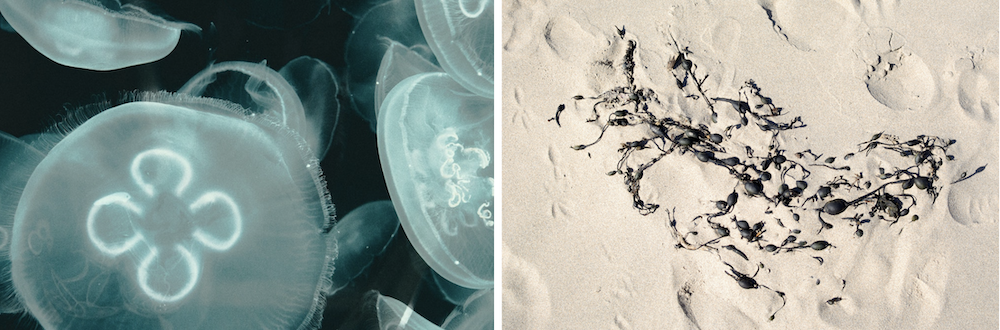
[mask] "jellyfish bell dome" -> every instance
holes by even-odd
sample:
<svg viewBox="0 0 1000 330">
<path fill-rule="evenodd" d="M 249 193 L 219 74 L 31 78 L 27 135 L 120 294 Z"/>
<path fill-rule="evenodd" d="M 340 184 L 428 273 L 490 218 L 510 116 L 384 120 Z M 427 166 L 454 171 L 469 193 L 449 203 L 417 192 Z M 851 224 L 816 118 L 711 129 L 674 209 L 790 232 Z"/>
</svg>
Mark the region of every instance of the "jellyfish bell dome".
<svg viewBox="0 0 1000 330">
<path fill-rule="evenodd" d="M 390 91 L 383 102 L 379 112 L 377 136 L 380 159 L 391 197 L 403 228 L 417 252 L 439 274 L 451 282 L 465 287 L 479 289 L 493 287 L 493 206 L 493 101 L 468 92 L 447 73 L 420 73 L 403 80 Z"/>
<path fill-rule="evenodd" d="M 31 46 L 53 61 L 66 66 L 102 71 L 113 70 L 156 61 L 168 55 L 177 46 L 182 30 L 201 32 L 200 27 L 189 23 L 174 22 L 152 14 L 146 9 L 130 4 L 123 4 L 118 0 L 0 0 L 0 12 L 10 27 L 23 37 Z"/>
<path fill-rule="evenodd" d="M 433 54 L 421 30 L 413 0 L 388 0 L 372 4 L 362 15 L 357 16 L 352 30 L 345 46 L 345 56 L 347 79 L 346 84 L 350 92 L 353 106 L 359 115 L 371 124 L 372 131 L 376 129 L 378 105 L 377 97 L 378 87 L 377 83 L 383 56 L 392 46 L 397 44 L 411 51 L 425 62 L 434 62 Z"/>
<path fill-rule="evenodd" d="M 442 68 L 464 87 L 483 97 L 492 98 L 494 82 L 493 33 L 493 0 L 415 0 L 418 17 L 422 31 Z"/>
<path fill-rule="evenodd" d="M 41 139 L 59 138 L 42 151 L 45 155 L 27 180 L 15 212 L 10 244 L 11 278 L 19 300 L 44 327 L 52 329 L 259 328 L 318 328 L 337 252 L 336 237 L 330 233 L 333 223 L 333 207 L 318 165 L 307 142 L 293 130 L 267 116 L 250 113 L 234 103 L 216 99 L 162 92 L 136 94 L 133 99 L 81 121 L 71 118 Z"/>
</svg>

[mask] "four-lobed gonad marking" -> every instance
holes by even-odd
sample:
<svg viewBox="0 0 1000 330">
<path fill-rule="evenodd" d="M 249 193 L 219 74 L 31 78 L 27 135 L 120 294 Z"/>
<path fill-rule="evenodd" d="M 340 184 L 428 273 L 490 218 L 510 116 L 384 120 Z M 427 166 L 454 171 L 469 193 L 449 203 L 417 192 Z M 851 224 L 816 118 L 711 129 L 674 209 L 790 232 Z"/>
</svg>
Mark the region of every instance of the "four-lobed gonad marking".
<svg viewBox="0 0 1000 330">
<path fill-rule="evenodd" d="M 190 249 L 193 245 L 188 242 L 173 242 L 171 249 L 179 255 L 188 270 L 187 279 L 183 285 L 173 293 L 160 292 L 150 285 L 150 270 L 154 262 L 164 253 L 163 248 L 143 233 L 143 219 L 151 217 L 146 208 L 135 203 L 128 192 L 116 192 L 98 199 L 89 210 L 86 225 L 88 237 L 95 248 L 106 256 L 114 258 L 137 247 L 141 241 L 150 249 L 138 264 L 136 277 L 137 285 L 149 298 L 162 303 L 175 302 L 187 296 L 194 288 L 197 283 L 200 272 L 200 259 Z M 220 191 L 212 190 L 202 194 L 186 207 L 195 220 L 190 223 L 193 227 L 190 238 L 209 249 L 217 251 L 226 251 L 235 245 L 242 233 L 242 217 L 235 201 L 227 194 Z M 134 182 L 148 198 L 157 198 L 163 189 L 172 194 L 181 200 L 193 176 L 192 166 L 186 158 L 175 152 L 167 149 L 151 149 L 137 154 L 131 163 L 130 173 Z M 114 225 L 131 229 L 132 235 L 120 242 L 108 242 L 102 238 L 97 228 L 102 219 L 99 215 L 104 207 L 119 207 L 131 215 L 127 217 L 129 223 L 118 223 Z M 230 235 L 220 238 L 198 226 L 197 216 L 201 210 L 220 203 L 224 210 L 228 211 L 232 230 Z M 151 172 L 143 171 L 142 167 L 156 161 L 164 162 L 165 168 L 176 168 L 180 170 L 180 177 L 174 182 L 155 182 L 157 178 L 150 177 Z"/>
</svg>

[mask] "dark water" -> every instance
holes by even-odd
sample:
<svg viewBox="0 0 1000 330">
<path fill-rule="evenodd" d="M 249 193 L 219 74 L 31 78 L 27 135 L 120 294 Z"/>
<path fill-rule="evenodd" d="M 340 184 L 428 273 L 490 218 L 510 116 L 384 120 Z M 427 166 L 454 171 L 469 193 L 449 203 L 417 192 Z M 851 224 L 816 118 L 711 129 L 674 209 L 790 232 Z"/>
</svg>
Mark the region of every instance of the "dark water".
<svg viewBox="0 0 1000 330">
<path fill-rule="evenodd" d="M 59 120 L 66 110 L 104 100 L 117 100 L 128 91 L 175 91 L 212 61 L 267 61 L 268 66 L 276 70 L 295 58 L 306 55 L 322 60 L 338 70 L 338 80 L 343 84 L 345 42 L 353 24 L 353 18 L 340 9 L 341 5 L 358 8 L 366 6 L 363 2 L 334 4 L 322 9 L 313 1 L 290 0 L 286 1 L 187 0 L 173 1 L 151 1 L 178 20 L 196 24 L 204 29 L 202 36 L 183 33 L 178 47 L 165 58 L 155 62 L 108 72 L 101 72 L 65 67 L 48 59 L 36 51 L 18 35 L 0 31 L 0 130 L 18 136 L 38 132 Z M 419 314 L 439 325 L 455 306 L 443 299 L 434 287 L 429 268 L 412 248 L 400 229 L 384 255 L 377 258 L 369 269 L 350 285 L 329 298 L 323 320 L 323 329 L 363 327 L 374 316 L 362 307 L 362 296 L 371 289 L 412 305 Z M 345 89 L 341 85 L 341 114 L 331 147 L 321 165 L 339 217 L 365 203 L 389 198 L 379 163 L 375 137 L 368 124 L 352 110 Z M 39 327 L 30 315 L 0 315 L 0 329 L 31 329 Z M 265 25 L 287 27 L 283 29 L 266 28 Z"/>
</svg>

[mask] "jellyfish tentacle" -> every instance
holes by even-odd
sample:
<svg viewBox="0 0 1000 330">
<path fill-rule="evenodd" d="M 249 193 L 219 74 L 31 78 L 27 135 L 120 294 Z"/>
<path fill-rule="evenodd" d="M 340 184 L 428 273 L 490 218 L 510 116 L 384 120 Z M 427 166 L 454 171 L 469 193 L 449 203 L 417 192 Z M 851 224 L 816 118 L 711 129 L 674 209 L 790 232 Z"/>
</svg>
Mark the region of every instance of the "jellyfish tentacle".
<svg viewBox="0 0 1000 330">
<path fill-rule="evenodd" d="M 165 160 L 179 167 L 181 172 L 176 184 L 173 188 L 173 193 L 177 196 L 181 196 L 184 191 L 191 182 L 193 174 L 192 166 L 189 160 L 172 150 L 160 148 L 156 148 L 141 152 L 134 158 L 131 164 L 130 173 L 134 181 L 148 196 L 152 197 L 157 193 L 155 187 L 157 183 L 149 181 L 154 181 L 159 173 L 152 173 L 141 169 L 142 165 L 148 162 L 147 159 L 152 158 Z"/>
<path fill-rule="evenodd" d="M 199 198 L 189 205 L 189 210 L 194 214 L 210 205 L 220 202 L 224 205 L 229 212 L 229 218 L 232 222 L 232 233 L 225 238 L 220 238 L 202 228 L 197 228 L 193 234 L 194 238 L 205 246 L 218 251 L 222 251 L 227 250 L 233 246 L 240 237 L 242 233 L 242 217 L 240 213 L 239 208 L 233 199 L 228 195 L 219 191 L 210 191 L 201 195 Z"/>
<path fill-rule="evenodd" d="M 180 244 L 176 244 L 175 249 L 180 255 L 185 262 L 188 268 L 188 279 L 182 287 L 173 294 L 168 294 L 162 293 L 151 287 L 149 283 L 150 277 L 149 271 L 154 260 L 160 258 L 158 249 L 154 246 L 150 246 L 150 252 L 141 261 L 137 271 L 137 282 L 141 290 L 149 297 L 154 300 L 165 303 L 178 301 L 190 293 L 196 285 L 200 272 L 199 264 L 194 255 L 186 248 Z"/>
<path fill-rule="evenodd" d="M 94 202 L 88 214 L 86 222 L 86 227 L 88 236 L 94 246 L 101 252 L 109 256 L 114 257 L 133 248 L 136 244 L 144 239 L 143 235 L 135 230 L 131 215 L 126 219 L 117 218 L 120 220 L 126 220 L 126 223 L 118 223 L 109 227 L 119 230 L 131 230 L 132 235 L 123 241 L 119 242 L 108 242 L 99 235 L 96 228 L 100 220 L 98 216 L 103 208 L 113 205 L 117 205 L 126 211 L 141 217 L 144 211 L 137 205 L 131 201 L 131 195 L 124 192 L 118 192 L 103 197 Z"/>
</svg>

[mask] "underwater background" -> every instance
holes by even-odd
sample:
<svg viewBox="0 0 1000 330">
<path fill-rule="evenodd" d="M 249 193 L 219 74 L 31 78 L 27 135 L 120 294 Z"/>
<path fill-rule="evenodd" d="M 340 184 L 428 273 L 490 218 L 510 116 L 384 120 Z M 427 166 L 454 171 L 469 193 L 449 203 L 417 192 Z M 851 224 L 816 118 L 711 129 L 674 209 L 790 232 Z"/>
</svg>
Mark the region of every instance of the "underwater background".
<svg viewBox="0 0 1000 330">
<path fill-rule="evenodd" d="M 17 137 L 41 131 L 62 119 L 66 112 L 82 106 L 104 101 L 117 102 L 131 91 L 176 91 L 193 76 L 213 62 L 236 61 L 258 62 L 266 60 L 267 66 L 276 70 L 299 56 L 311 56 L 328 64 L 336 70 L 339 87 L 338 99 L 340 103 L 339 120 L 328 152 L 321 163 L 338 219 L 365 203 L 389 198 L 371 125 L 354 110 L 346 85 L 345 46 L 356 19 L 350 14 L 380 1 L 243 0 L 189 0 L 171 1 L 157 0 L 144 2 L 143 7 L 160 9 L 153 12 L 197 25 L 203 29 L 201 36 L 184 31 L 176 48 L 163 59 L 150 63 L 104 72 L 67 67 L 54 62 L 36 51 L 18 34 L 0 31 L 0 130 Z M 322 322 L 322 329 L 359 328 L 375 316 L 362 302 L 365 293 L 374 290 L 408 304 L 420 315 L 439 325 L 456 306 L 445 300 L 436 285 L 433 272 L 413 249 L 403 231 L 399 230 L 383 254 L 377 257 L 369 268 L 349 285 L 328 298 Z M 39 329 L 35 319 L 28 315 L 4 314 L 0 316 L 0 329 Z M 381 53 L 370 56 L 381 58 Z M 419 25 L 414 33 L 420 34 Z"/>
</svg>

